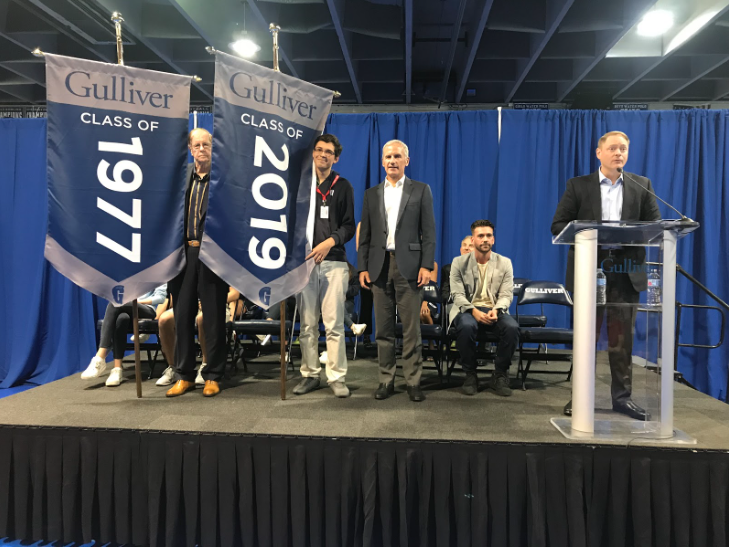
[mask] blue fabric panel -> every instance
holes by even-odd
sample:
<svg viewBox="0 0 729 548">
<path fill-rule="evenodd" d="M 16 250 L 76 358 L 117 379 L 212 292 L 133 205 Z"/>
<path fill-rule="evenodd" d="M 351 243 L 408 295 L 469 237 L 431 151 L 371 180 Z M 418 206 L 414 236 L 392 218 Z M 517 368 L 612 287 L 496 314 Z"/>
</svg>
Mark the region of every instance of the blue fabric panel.
<svg viewBox="0 0 729 548">
<path fill-rule="evenodd" d="M 3 198 L 0 202 L 0 231 L 6 236 L 3 251 L 3 266 L 0 270 L 0 300 L 3 304 L 0 321 L 0 389 L 26 383 L 42 384 L 68 375 L 85 367 L 95 352 L 94 309 L 91 293 L 77 287 L 54 270 L 43 258 L 48 206 L 46 176 L 46 119 L 24 120 L 0 119 L 0 163 L 3 167 L 2 190 Z"/>
</svg>

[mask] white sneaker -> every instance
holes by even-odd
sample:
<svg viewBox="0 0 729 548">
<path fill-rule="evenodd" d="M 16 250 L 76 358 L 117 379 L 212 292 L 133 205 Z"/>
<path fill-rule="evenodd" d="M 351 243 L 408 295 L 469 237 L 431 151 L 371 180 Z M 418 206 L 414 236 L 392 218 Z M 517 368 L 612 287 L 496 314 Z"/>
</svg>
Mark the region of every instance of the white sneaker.
<svg viewBox="0 0 729 548">
<path fill-rule="evenodd" d="M 81 375 L 81 379 L 87 380 L 97 378 L 105 371 L 107 366 L 105 360 L 97 356 L 94 356 L 85 371 Z"/>
<path fill-rule="evenodd" d="M 367 324 L 352 324 L 351 329 L 352 333 L 356 336 L 359 336 L 363 334 L 367 326 Z"/>
<path fill-rule="evenodd" d="M 140 344 L 142 344 L 146 342 L 150 338 L 151 334 L 147 333 L 141 333 L 139 339 Z M 132 334 L 130 339 L 133 343 L 135 339 L 134 335 L 133 336 Z"/>
<path fill-rule="evenodd" d="M 196 385 L 205 385 L 205 380 L 202 375 L 202 373 L 204 369 L 207 365 L 206 363 L 202 363 L 199 368 L 198 371 L 195 381 Z"/>
<path fill-rule="evenodd" d="M 328 360 L 328 356 L 327 351 L 323 351 L 320 356 L 319 358 L 319 362 L 323 365 L 326 365 Z"/>
<path fill-rule="evenodd" d="M 123 370 L 120 368 L 114 367 L 108 377 L 106 381 L 106 386 L 119 386 L 123 380 L 122 375 Z"/>
<path fill-rule="evenodd" d="M 173 383 L 175 378 L 175 372 L 173 367 L 168 366 L 165 370 L 160 378 L 156 382 L 156 386 L 165 386 L 169 385 Z"/>
</svg>

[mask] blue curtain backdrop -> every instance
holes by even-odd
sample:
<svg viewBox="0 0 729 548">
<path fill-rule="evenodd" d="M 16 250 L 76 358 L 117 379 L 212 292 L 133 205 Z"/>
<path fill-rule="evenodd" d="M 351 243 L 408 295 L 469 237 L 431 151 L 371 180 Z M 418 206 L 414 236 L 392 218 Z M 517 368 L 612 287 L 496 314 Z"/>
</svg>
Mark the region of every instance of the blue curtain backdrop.
<svg viewBox="0 0 729 548">
<path fill-rule="evenodd" d="M 345 149 L 335 169 L 352 182 L 355 190 L 355 211 L 359 222 L 362 192 L 384 179 L 380 153 L 385 141 L 398 137 L 409 145 L 411 160 L 407 175 L 432 185 L 437 225 L 436 259 L 440 266 L 452 261 L 474 218 L 490 218 L 496 226 L 496 250 L 512 258 L 516 276 L 563 281 L 567 249 L 552 245 L 549 225 L 568 178 L 594 171 L 598 165 L 594 152 L 598 137 L 612 128 L 624 131 L 632 138 L 627 169 L 651 178 L 657 193 L 703 225 L 699 231 L 680 242 L 678 262 L 726 300 L 729 296 L 725 282 L 729 277 L 727 250 L 729 200 L 725 162 L 727 155 L 727 113 L 720 111 L 659 111 L 637 112 L 586 111 L 505 111 L 499 140 L 497 111 L 389 114 L 332 114 L 325 131 L 338 135 Z M 0 330 L 0 351 L 6 360 L 0 367 L 0 387 L 28 381 L 42 383 L 85 368 L 94 350 L 93 299 L 58 275 L 43 260 L 45 201 L 45 120 L 0 120 L 0 156 L 7 173 L 0 223 L 13 244 L 0 278 L 4 308 Z M 680 349 L 679 368 L 694 386 L 724 400 L 729 348 L 710 351 Z M 718 340 L 718 320 L 704 313 L 685 313 L 681 342 L 709 343 Z M 707 299 L 679 276 L 677 300 L 687 303 L 709 304 Z M 197 114 L 197 125 L 212 130 L 212 115 Z M 348 246 L 348 257 L 355 262 L 354 240 Z M 661 204 L 662 215 L 669 219 L 676 216 Z M 557 315 L 549 321 L 566 322 L 566 315 Z"/>
</svg>

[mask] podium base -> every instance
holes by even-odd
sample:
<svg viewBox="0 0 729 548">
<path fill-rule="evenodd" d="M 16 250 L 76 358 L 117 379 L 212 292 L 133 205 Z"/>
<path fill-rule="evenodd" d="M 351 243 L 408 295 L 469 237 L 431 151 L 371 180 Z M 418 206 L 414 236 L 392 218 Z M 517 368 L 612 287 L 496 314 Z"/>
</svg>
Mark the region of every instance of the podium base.
<svg viewBox="0 0 729 548">
<path fill-rule="evenodd" d="M 576 441 L 590 441 L 617 442 L 623 444 L 637 443 L 642 444 L 669 444 L 692 445 L 697 444 L 697 440 L 680 430 L 674 429 L 672 437 L 661 437 L 659 433 L 660 424 L 653 421 L 619 420 L 595 420 L 593 433 L 582 432 L 572 429 L 571 418 L 563 417 L 550 418 L 551 423 L 565 438 Z"/>
</svg>

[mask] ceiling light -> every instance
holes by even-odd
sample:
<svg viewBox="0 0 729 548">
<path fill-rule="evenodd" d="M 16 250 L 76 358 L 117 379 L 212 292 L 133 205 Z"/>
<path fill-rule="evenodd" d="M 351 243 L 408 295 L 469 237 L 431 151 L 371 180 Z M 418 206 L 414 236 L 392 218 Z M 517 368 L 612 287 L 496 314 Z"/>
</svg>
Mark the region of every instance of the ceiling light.
<svg viewBox="0 0 729 548">
<path fill-rule="evenodd" d="M 230 44 L 231 49 L 240 56 L 245 58 L 249 58 L 254 56 L 261 48 L 256 43 L 251 40 L 247 38 L 236 40 L 236 41 Z"/>
<path fill-rule="evenodd" d="M 646 14 L 637 26 L 637 34 L 644 37 L 654 37 L 662 35 L 670 29 L 674 23 L 674 18 L 673 13 L 667 10 L 655 10 Z"/>
<path fill-rule="evenodd" d="M 712 19 L 717 15 L 718 11 L 708 11 L 698 16 L 686 25 L 673 37 L 668 46 L 665 53 L 667 54 L 680 46 L 688 40 L 706 25 Z"/>
</svg>

